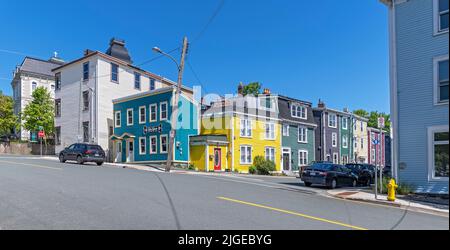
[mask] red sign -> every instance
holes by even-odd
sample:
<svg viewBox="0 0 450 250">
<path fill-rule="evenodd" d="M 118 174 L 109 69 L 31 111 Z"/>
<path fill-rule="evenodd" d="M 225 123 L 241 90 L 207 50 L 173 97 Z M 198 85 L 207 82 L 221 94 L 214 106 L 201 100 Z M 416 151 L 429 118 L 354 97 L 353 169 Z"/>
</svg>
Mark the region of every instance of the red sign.
<svg viewBox="0 0 450 250">
<path fill-rule="evenodd" d="M 38 137 L 41 138 L 45 137 L 45 132 L 43 131 L 39 131 L 38 133 Z"/>
</svg>

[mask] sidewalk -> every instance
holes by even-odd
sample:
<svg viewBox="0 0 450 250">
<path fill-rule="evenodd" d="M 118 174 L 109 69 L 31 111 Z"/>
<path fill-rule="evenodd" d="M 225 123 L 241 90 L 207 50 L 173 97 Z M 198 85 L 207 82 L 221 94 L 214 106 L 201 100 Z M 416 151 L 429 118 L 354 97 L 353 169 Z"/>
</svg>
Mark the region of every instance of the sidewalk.
<svg viewBox="0 0 450 250">
<path fill-rule="evenodd" d="M 413 211 L 426 212 L 437 213 L 445 216 L 449 216 L 449 207 L 448 203 L 446 204 L 437 204 L 439 203 L 420 201 L 420 202 L 409 200 L 402 196 L 397 197 L 396 202 L 391 202 L 387 200 L 387 195 L 379 194 L 377 195 L 377 199 L 375 199 L 373 192 L 363 189 L 355 189 L 350 188 L 346 189 L 342 189 L 330 190 L 327 192 L 330 196 L 341 199 L 357 201 L 365 202 L 396 207 L 406 209 Z"/>
</svg>

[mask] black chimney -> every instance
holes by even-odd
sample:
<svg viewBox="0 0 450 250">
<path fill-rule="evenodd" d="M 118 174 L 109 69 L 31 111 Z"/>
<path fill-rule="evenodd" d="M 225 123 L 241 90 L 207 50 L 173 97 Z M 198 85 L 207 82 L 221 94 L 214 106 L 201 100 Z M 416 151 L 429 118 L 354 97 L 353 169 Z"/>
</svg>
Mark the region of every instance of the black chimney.
<svg viewBox="0 0 450 250">
<path fill-rule="evenodd" d="M 110 46 L 106 52 L 106 54 L 124 61 L 130 64 L 132 64 L 132 61 L 127 49 L 125 47 L 125 41 L 120 39 L 112 38 L 110 41 Z"/>
</svg>

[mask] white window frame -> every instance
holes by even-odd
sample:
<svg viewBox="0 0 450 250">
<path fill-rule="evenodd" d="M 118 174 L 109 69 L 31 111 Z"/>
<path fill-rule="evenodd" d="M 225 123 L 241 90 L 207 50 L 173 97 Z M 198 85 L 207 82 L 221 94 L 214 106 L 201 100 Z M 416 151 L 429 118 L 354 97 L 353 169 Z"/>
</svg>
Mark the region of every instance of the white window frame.
<svg viewBox="0 0 450 250">
<path fill-rule="evenodd" d="M 90 63 L 91 62 L 87 61 L 83 63 L 82 66 L 82 77 L 83 81 L 88 81 L 90 76 Z M 87 72 L 85 72 L 85 65 L 87 65 Z M 85 78 L 85 73 L 87 73 L 87 78 Z"/>
<path fill-rule="evenodd" d="M 127 110 L 127 126 L 132 126 L 134 123 L 134 112 L 132 108 L 128 109 Z M 129 111 L 131 111 L 131 122 L 130 124 L 130 119 L 128 118 L 130 118 Z"/>
<path fill-rule="evenodd" d="M 168 139 L 168 135 L 160 135 L 160 151 L 161 155 L 163 153 L 168 153 L 169 142 Z M 163 143 L 162 138 L 166 138 L 166 149 L 167 150 L 163 151 Z"/>
<path fill-rule="evenodd" d="M 150 105 L 149 106 L 149 122 L 156 122 L 158 117 L 158 105 L 156 104 L 152 104 Z M 155 119 L 152 119 L 152 107 L 154 107 L 155 113 Z"/>
<path fill-rule="evenodd" d="M 252 120 L 247 118 L 241 118 L 240 121 L 240 137 L 247 138 L 252 138 L 253 133 L 252 128 Z M 245 133 L 242 133 L 243 132 Z"/>
<path fill-rule="evenodd" d="M 332 143 L 332 147 L 337 147 L 338 138 L 337 133 L 333 132 L 332 135 L 332 140 L 331 138 Z"/>
<path fill-rule="evenodd" d="M 158 148 L 158 143 L 157 136 L 150 136 L 149 139 L 149 153 L 152 154 L 157 154 Z M 155 149 L 154 151 L 153 148 L 152 139 L 156 140 L 155 141 L 155 144 L 154 144 L 156 148 Z"/>
<path fill-rule="evenodd" d="M 240 154 L 239 156 L 240 160 L 240 164 L 243 165 L 249 165 L 253 164 L 253 150 L 252 146 L 248 145 L 241 145 L 240 148 Z M 247 153 L 249 148 L 250 150 L 250 161 L 248 162 L 247 160 L 249 155 Z M 245 155 L 245 160 L 243 163 L 242 159 L 242 155 L 243 151 Z"/>
<path fill-rule="evenodd" d="M 299 126 L 298 129 L 298 142 L 301 143 L 308 143 L 308 128 L 303 126 Z M 304 131 L 304 133 L 301 133 L 301 131 Z"/>
<path fill-rule="evenodd" d="M 141 155 L 145 155 L 147 151 L 147 144 L 146 137 L 139 137 L 139 154 Z M 142 140 L 144 140 L 144 151 L 142 151 Z"/>
<path fill-rule="evenodd" d="M 295 118 L 301 118 L 299 119 L 307 120 L 307 107 L 303 105 L 297 104 L 292 104 L 291 107 L 291 116 Z M 300 115 L 296 115 L 299 113 L 300 113 Z M 304 114 L 304 116 L 301 115 Z M 302 112 L 303 111 L 305 112 Z"/>
<path fill-rule="evenodd" d="M 440 24 L 441 26 L 440 19 L 441 14 L 449 13 L 448 10 L 441 13 L 439 11 L 439 0 L 433 0 L 433 29 L 435 37 L 437 35 L 439 35 L 444 34 L 449 32 L 449 30 L 448 28 L 443 30 L 440 29 Z"/>
<path fill-rule="evenodd" d="M 377 152 L 376 148 L 371 148 L 371 160 L 373 164 L 377 164 L 376 159 L 376 152 Z"/>
<path fill-rule="evenodd" d="M 328 127 L 333 128 L 337 128 L 337 115 L 335 114 L 328 114 Z M 334 117 L 334 125 L 331 124 L 331 117 Z"/>
<path fill-rule="evenodd" d="M 121 126 L 121 111 L 116 111 L 114 117 L 115 123 L 114 121 L 115 128 L 120 128 Z M 119 115 L 119 119 L 117 119 L 117 114 Z"/>
<path fill-rule="evenodd" d="M 141 90 L 142 84 L 141 78 L 141 74 L 138 72 L 134 72 L 134 89 Z M 137 85 L 138 83 L 138 87 Z"/>
<path fill-rule="evenodd" d="M 168 120 L 168 112 L 169 106 L 168 108 L 168 103 L 166 100 L 165 102 L 161 102 L 159 106 L 160 106 L 160 121 L 164 121 Z M 166 107 L 166 112 L 165 110 L 166 117 L 164 118 L 161 116 L 163 115 L 162 108 L 163 105 L 167 106 Z"/>
<path fill-rule="evenodd" d="M 449 177 L 436 177 L 434 171 L 435 167 L 434 165 L 435 159 L 434 146 L 436 145 L 440 145 L 447 144 L 444 142 L 435 142 L 434 139 L 434 134 L 444 132 L 449 132 L 449 126 L 447 125 L 444 125 L 440 126 L 436 126 L 428 127 L 428 180 L 431 181 L 443 181 L 447 182 L 449 181 Z M 448 145 L 448 140 L 447 143 Z"/>
<path fill-rule="evenodd" d="M 342 128 L 343 130 L 347 130 L 348 128 L 348 118 L 344 117 L 342 117 Z"/>
<path fill-rule="evenodd" d="M 309 152 L 306 150 L 299 150 L 298 153 L 298 166 L 300 167 L 307 166 L 309 162 L 309 154 L 308 156 Z M 304 161 L 306 162 L 302 162 L 302 157 L 304 153 Z"/>
<path fill-rule="evenodd" d="M 360 144 L 361 149 L 364 149 L 364 138 L 361 138 L 361 146 Z"/>
<path fill-rule="evenodd" d="M 339 164 L 339 154 L 335 152 L 334 154 L 333 152 L 333 159 L 332 157 L 333 163 L 334 164 Z M 336 158 L 336 162 L 335 160 Z"/>
<path fill-rule="evenodd" d="M 38 87 L 38 83 L 36 81 L 32 81 L 31 86 L 31 93 L 33 93 Z M 34 85 L 37 87 L 33 88 L 33 86 Z"/>
<path fill-rule="evenodd" d="M 275 123 L 271 122 L 266 122 L 264 128 L 265 140 L 274 140 L 276 139 L 275 128 Z M 269 126 L 269 131 L 267 131 L 267 129 Z"/>
<path fill-rule="evenodd" d="M 283 124 L 282 131 L 283 136 L 289 136 L 290 125 L 286 124 Z"/>
<path fill-rule="evenodd" d="M 147 117 L 146 106 L 140 106 L 139 109 L 139 124 L 145 124 L 147 119 L 146 119 Z M 141 111 L 144 110 L 144 120 L 141 119 L 142 117 Z"/>
<path fill-rule="evenodd" d="M 111 82 L 115 83 L 119 83 L 119 71 L 120 69 L 118 64 L 112 63 L 111 64 L 111 76 L 110 78 Z M 113 77 L 114 73 L 113 72 L 113 67 L 115 66 L 117 67 L 117 71 L 116 74 L 117 80 L 114 80 Z"/>
<path fill-rule="evenodd" d="M 274 162 L 276 162 L 276 151 L 275 147 L 265 147 L 265 158 L 266 160 L 270 160 Z M 270 152 L 269 153 L 269 154 L 266 153 Z"/>
<path fill-rule="evenodd" d="M 348 136 L 347 135 L 343 135 L 342 138 L 342 147 L 344 148 L 348 148 L 348 144 L 349 140 L 348 142 Z"/>
<path fill-rule="evenodd" d="M 433 82 L 434 88 L 433 92 L 434 98 L 434 105 L 448 105 L 449 103 L 449 101 L 440 101 L 440 91 L 439 72 L 439 63 L 443 61 L 449 60 L 449 56 L 448 54 L 446 55 L 440 56 L 433 58 Z"/>
</svg>

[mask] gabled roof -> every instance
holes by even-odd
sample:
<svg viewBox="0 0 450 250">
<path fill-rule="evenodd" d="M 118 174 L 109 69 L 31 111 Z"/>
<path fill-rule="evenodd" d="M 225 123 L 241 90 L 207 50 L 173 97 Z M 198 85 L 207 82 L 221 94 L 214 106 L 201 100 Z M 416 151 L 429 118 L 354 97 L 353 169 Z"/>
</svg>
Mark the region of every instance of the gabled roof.
<svg viewBox="0 0 450 250">
<path fill-rule="evenodd" d="M 289 123 L 299 123 L 313 126 L 315 125 L 314 118 L 312 110 L 312 104 L 309 102 L 296 99 L 284 96 L 279 96 L 278 101 L 279 117 L 283 120 Z M 307 107 L 307 116 L 306 114 L 307 119 L 303 119 L 295 117 L 292 117 L 291 112 L 291 108 L 293 104 L 299 104 Z"/>
<path fill-rule="evenodd" d="M 52 77 L 54 77 L 52 70 L 53 69 L 57 67 L 61 66 L 61 64 L 59 64 L 45 60 L 35 58 L 27 56 L 19 67 L 19 71 L 33 73 L 47 76 Z"/>
</svg>

